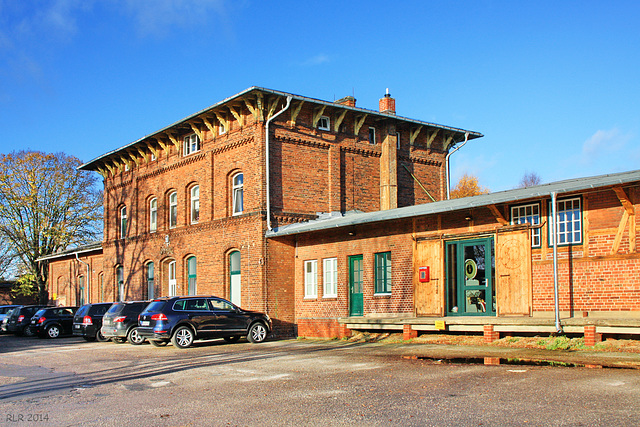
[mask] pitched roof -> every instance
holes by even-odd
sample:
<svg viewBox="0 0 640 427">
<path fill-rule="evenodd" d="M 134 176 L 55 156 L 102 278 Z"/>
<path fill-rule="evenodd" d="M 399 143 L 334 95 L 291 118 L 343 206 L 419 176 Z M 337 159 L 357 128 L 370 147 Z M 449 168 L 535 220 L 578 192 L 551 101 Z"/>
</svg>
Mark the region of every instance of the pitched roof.
<svg viewBox="0 0 640 427">
<path fill-rule="evenodd" d="M 44 256 L 37 259 L 37 261 L 52 260 L 52 259 L 61 258 L 69 256 L 75 256 L 76 252 L 79 255 L 85 253 L 97 251 L 102 251 L 102 242 L 94 242 L 86 245 L 79 246 L 63 251 L 53 254 Z"/>
<path fill-rule="evenodd" d="M 553 193 L 560 196 L 640 181 L 640 170 L 626 172 L 566 180 L 524 188 L 510 190 L 457 199 L 447 200 L 375 212 L 336 214 L 321 216 L 317 219 L 306 222 L 285 225 L 266 233 L 266 237 L 277 237 L 331 229 L 393 220 L 410 218 L 419 216 L 457 211 L 472 208 L 484 207 L 495 204 L 519 202 L 549 197 Z"/>
<path fill-rule="evenodd" d="M 457 138 L 456 143 L 462 141 L 467 132 L 469 140 L 479 138 L 484 136 L 480 133 L 413 119 L 363 108 L 350 106 L 333 102 L 325 101 L 280 91 L 254 86 L 241 92 L 171 124 L 159 130 L 145 136 L 133 142 L 104 154 L 89 161 L 78 167 L 81 170 L 95 170 L 99 163 L 112 155 L 128 150 L 148 139 L 159 135 L 173 128 L 185 125 L 190 121 L 232 102 L 236 102 L 259 94 L 268 95 L 285 98 L 290 97 L 294 100 L 303 101 L 309 103 L 332 107 L 338 109 L 350 110 L 360 114 L 364 113 L 368 115 L 393 119 L 402 122 L 411 123 L 420 126 L 425 126 L 445 130 L 457 134 Z"/>
</svg>

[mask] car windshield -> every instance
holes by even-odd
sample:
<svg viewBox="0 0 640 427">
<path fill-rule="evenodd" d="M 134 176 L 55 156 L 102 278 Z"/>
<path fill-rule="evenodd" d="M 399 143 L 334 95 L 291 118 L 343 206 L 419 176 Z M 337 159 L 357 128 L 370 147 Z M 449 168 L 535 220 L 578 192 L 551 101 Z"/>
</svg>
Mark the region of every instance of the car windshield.
<svg viewBox="0 0 640 427">
<path fill-rule="evenodd" d="M 41 317 L 46 311 L 45 309 L 41 309 L 37 311 L 34 316 L 38 316 Z"/>
</svg>

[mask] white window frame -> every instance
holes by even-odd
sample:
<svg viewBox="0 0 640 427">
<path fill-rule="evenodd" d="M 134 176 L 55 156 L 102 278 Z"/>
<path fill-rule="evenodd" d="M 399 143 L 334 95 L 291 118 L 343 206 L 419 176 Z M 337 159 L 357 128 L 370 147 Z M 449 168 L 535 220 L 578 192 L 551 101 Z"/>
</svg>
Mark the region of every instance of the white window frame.
<svg viewBox="0 0 640 427">
<path fill-rule="evenodd" d="M 178 205 L 177 200 L 177 192 L 175 191 L 169 194 L 169 219 L 168 217 L 169 228 L 175 228 L 177 225 L 177 209 Z"/>
<path fill-rule="evenodd" d="M 337 257 L 327 258 L 323 259 L 323 298 L 337 298 Z"/>
<path fill-rule="evenodd" d="M 374 254 L 374 295 L 392 295 L 392 262 L 391 251 L 387 251 Z M 380 284 L 385 285 L 387 286 L 379 286 Z M 384 287 L 384 289 L 380 288 Z"/>
<path fill-rule="evenodd" d="M 376 131 L 375 127 L 369 127 L 369 134 L 368 136 L 369 142 L 371 145 L 375 145 L 376 143 Z"/>
<path fill-rule="evenodd" d="M 120 213 L 120 219 L 119 228 L 120 238 L 123 239 L 126 237 L 127 233 L 128 224 L 127 217 L 127 209 L 126 205 L 122 206 L 121 206 L 119 211 Z"/>
<path fill-rule="evenodd" d="M 157 230 L 157 198 L 153 197 L 155 198 L 150 199 L 149 204 L 149 229 L 150 233 L 155 233 Z"/>
<path fill-rule="evenodd" d="M 199 185 L 196 185 L 191 188 L 191 224 L 195 224 L 199 222 L 200 212 L 199 188 Z"/>
<path fill-rule="evenodd" d="M 227 131 L 225 124 L 223 122 L 219 122 L 218 129 L 218 135 L 224 135 Z"/>
<path fill-rule="evenodd" d="M 523 224 L 527 223 L 533 225 L 540 225 L 540 203 L 531 203 L 533 204 L 520 205 L 511 207 L 511 225 L 519 224 Z M 541 235 L 540 228 L 531 229 L 531 246 L 537 248 L 541 246 Z"/>
<path fill-rule="evenodd" d="M 320 130 L 330 131 L 330 118 L 327 116 L 321 116 L 318 121 L 317 127 Z"/>
<path fill-rule="evenodd" d="M 168 263 L 168 296 L 172 297 L 177 295 L 177 280 L 176 275 L 177 265 L 175 260 Z"/>
<path fill-rule="evenodd" d="M 194 153 L 200 151 L 200 142 L 199 138 L 197 134 L 193 133 L 184 137 L 184 156 L 186 156 Z"/>
<path fill-rule="evenodd" d="M 244 180 L 243 173 L 242 172 L 232 175 L 232 215 L 239 215 L 243 213 L 244 209 Z M 241 177 L 242 182 L 237 183 L 237 177 Z"/>
<path fill-rule="evenodd" d="M 304 262 L 304 299 L 313 299 L 317 298 L 317 260 L 308 260 Z"/>
<path fill-rule="evenodd" d="M 580 197 L 557 200 L 555 228 L 556 238 L 558 246 L 564 246 L 572 244 L 583 244 L 582 233 L 582 209 Z M 553 247 L 553 239 L 551 231 L 549 235 L 549 245 Z M 550 202 L 549 207 L 549 216 L 552 216 L 552 207 Z M 570 208 L 566 208 L 570 204 Z M 551 230 L 551 223 L 549 229 Z"/>
</svg>

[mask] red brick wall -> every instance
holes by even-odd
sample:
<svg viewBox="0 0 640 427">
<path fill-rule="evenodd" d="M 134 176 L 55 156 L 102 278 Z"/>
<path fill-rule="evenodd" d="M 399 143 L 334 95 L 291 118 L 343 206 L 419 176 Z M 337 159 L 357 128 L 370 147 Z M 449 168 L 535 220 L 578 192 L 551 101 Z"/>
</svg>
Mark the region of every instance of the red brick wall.
<svg viewBox="0 0 640 427">
<path fill-rule="evenodd" d="M 52 260 L 49 265 L 48 286 L 50 302 L 57 305 L 79 305 L 80 301 L 79 290 L 79 277 L 84 276 L 85 298 L 85 303 L 92 302 L 105 302 L 112 301 L 107 293 L 103 294 L 101 286 L 101 279 L 104 274 L 103 261 L 103 257 L 100 251 L 90 253 L 80 254 L 79 258 L 90 266 L 90 279 L 88 274 L 86 265 L 79 262 L 74 257 L 68 257 Z M 89 291 L 89 299 L 86 298 L 86 291 Z"/>
</svg>

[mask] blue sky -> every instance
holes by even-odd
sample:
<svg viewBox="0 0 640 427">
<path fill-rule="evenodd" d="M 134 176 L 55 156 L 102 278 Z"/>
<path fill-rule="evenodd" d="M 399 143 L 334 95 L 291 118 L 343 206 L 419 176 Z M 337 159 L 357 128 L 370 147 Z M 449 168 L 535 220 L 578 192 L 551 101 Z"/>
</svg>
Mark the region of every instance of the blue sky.
<svg viewBox="0 0 640 427">
<path fill-rule="evenodd" d="M 387 87 L 395 99 L 398 115 L 481 132 L 485 137 L 472 141 L 452 156 L 452 183 L 465 172 L 478 176 L 481 185 L 495 191 L 515 188 L 526 171 L 538 173 L 543 182 L 640 169 L 640 28 L 640 2 L 634 1 L 351 1 L 138 0 L 0 0 L 0 153 L 24 149 L 68 153 L 86 161 L 126 144 L 254 85 L 331 101 L 352 94 L 360 107 L 375 109 Z"/>
</svg>

